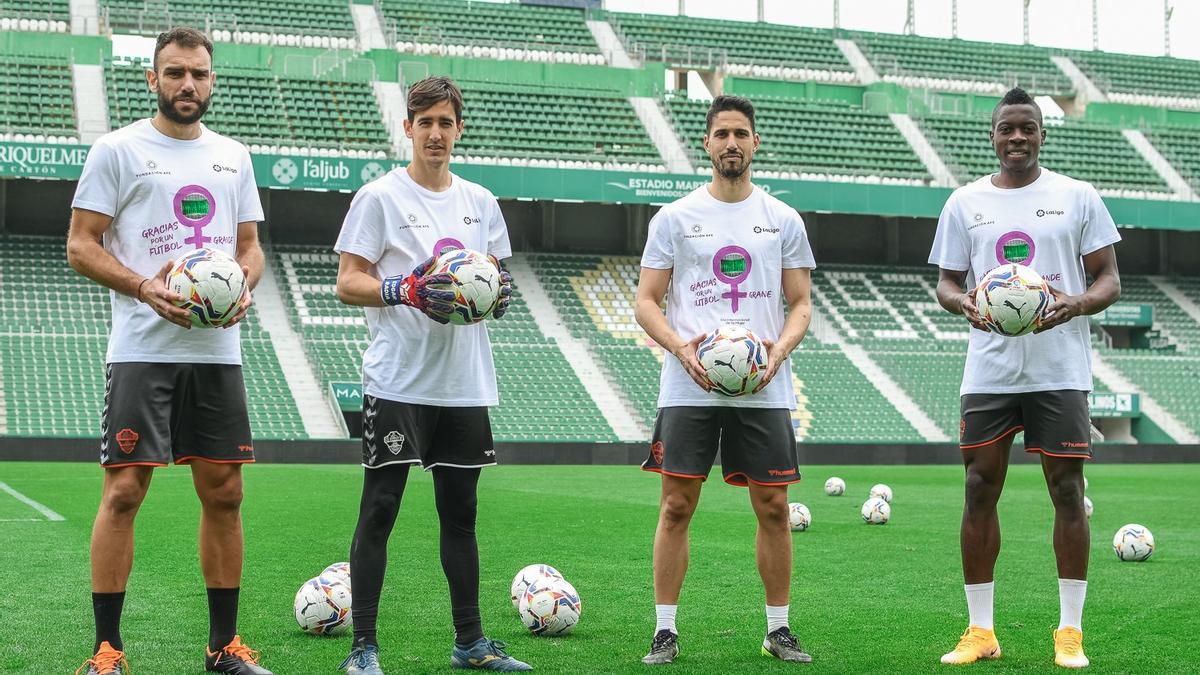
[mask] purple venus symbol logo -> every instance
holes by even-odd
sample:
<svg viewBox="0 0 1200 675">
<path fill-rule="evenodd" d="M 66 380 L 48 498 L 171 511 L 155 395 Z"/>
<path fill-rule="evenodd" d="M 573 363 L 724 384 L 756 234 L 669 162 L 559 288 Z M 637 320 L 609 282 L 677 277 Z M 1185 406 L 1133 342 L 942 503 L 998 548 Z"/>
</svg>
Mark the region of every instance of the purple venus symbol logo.
<svg viewBox="0 0 1200 675">
<path fill-rule="evenodd" d="M 452 238 L 444 238 L 437 241 L 433 248 L 433 256 L 436 257 L 440 256 L 448 250 L 457 249 L 466 249 L 465 245 L 456 239 Z"/>
<path fill-rule="evenodd" d="M 752 266 L 752 262 L 749 254 L 744 248 L 737 246 L 727 246 L 718 250 L 713 259 L 713 272 L 717 279 L 729 285 L 730 290 L 720 296 L 731 300 L 731 308 L 734 313 L 738 312 L 740 299 L 747 297 L 747 293 L 738 290 L 738 286 L 748 278 Z"/>
<path fill-rule="evenodd" d="M 194 234 L 185 238 L 183 242 L 194 245 L 198 249 L 203 247 L 205 243 L 212 241 L 212 237 L 203 236 L 203 229 L 213 220 L 216 210 L 216 205 L 212 194 L 205 187 L 198 185 L 187 185 L 179 190 L 176 194 L 173 201 L 174 213 L 181 226 L 191 228 Z"/>
</svg>

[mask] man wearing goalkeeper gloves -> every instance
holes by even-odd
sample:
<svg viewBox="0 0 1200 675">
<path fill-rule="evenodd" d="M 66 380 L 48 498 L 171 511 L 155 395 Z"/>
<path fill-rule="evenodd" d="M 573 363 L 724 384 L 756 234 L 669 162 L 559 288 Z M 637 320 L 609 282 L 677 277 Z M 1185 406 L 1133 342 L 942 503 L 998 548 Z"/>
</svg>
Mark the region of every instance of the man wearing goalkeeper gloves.
<svg viewBox="0 0 1200 675">
<path fill-rule="evenodd" d="M 1057 565 L 1061 621 L 1053 632 L 1056 665 L 1078 669 L 1090 664 L 1082 645 L 1082 613 L 1086 594 L 1090 534 L 1083 499 L 1083 464 L 1092 456 L 1088 394 L 1092 387 L 1090 330 L 1087 316 L 1105 309 L 1120 297 L 1120 281 L 1114 245 L 1121 239 L 1113 220 L 1094 186 L 1039 166 L 1039 151 L 1047 137 L 1041 109 L 1026 91 L 1014 87 L 994 108 L 989 133 L 1000 169 L 955 190 L 942 209 L 929 261 L 940 268 L 937 297 L 944 309 L 963 316 L 972 326 L 960 393 L 960 443 L 965 469 L 965 501 L 959 537 L 969 624 L 954 649 L 942 656 L 941 663 L 962 665 L 1001 657 L 993 622 L 994 572 L 1001 541 L 997 504 L 1004 486 L 1014 435 L 1023 430 L 1026 451 L 1040 453 L 1043 473 L 1054 509 L 1053 544 Z M 962 290 L 970 273 L 972 289 L 993 268 L 1017 263 L 1036 270 L 1055 291 L 1034 334 L 1010 338 L 993 332 L 975 304 L 975 293 Z"/>
<path fill-rule="evenodd" d="M 504 645 L 483 636 L 479 606 L 479 560 L 475 529 L 479 469 L 496 464 L 488 408 L 499 403 L 487 327 L 482 323 L 464 326 L 446 325 L 455 295 L 450 275 L 430 273 L 440 252 L 452 249 L 470 249 L 488 253 L 493 263 L 512 254 L 506 228 L 497 200 L 488 190 L 449 172 L 451 152 L 463 129 L 461 92 L 448 77 L 431 77 L 414 84 L 408 92 L 406 134 L 413 140 L 413 162 L 363 187 L 354 197 L 334 249 L 341 255 L 336 290 L 343 303 L 365 307 L 371 342 L 363 357 L 363 451 L 364 481 L 359 517 L 350 552 L 354 633 L 352 650 L 341 666 L 351 675 L 381 675 L 376 623 L 387 557 L 387 542 L 396 519 L 411 465 L 418 464 L 431 471 L 440 526 L 441 563 L 448 581 L 455 638 L 450 660 L 453 667 L 503 671 L 531 670 L 530 666 L 505 654 Z M 492 316 L 504 315 L 511 291 L 511 275 L 501 272 L 502 298 Z"/>
<path fill-rule="evenodd" d="M 649 336 L 670 353 L 663 362 L 657 417 L 649 455 L 641 468 L 661 474 L 660 514 L 652 548 L 656 626 L 649 653 L 641 660 L 650 666 L 672 663 L 680 651 L 675 617 L 689 558 L 689 527 L 704 483 L 720 449 L 724 481 L 747 489 L 757 519 L 756 558 L 765 593 L 766 633 L 760 653 L 795 664 L 812 661 L 788 626 L 792 556 L 787 486 L 800 480 L 794 432 L 789 412 L 796 406 L 788 356 L 805 336 L 811 315 L 810 276 L 815 264 L 803 221 L 797 212 L 753 183 L 751 165 L 760 144 L 752 102 L 739 96 L 718 96 L 707 113 L 703 146 L 712 164 L 712 181 L 662 208 L 650 222 L 636 297 L 636 319 Z M 715 391 L 696 355 L 699 344 L 722 324 L 744 326 L 757 334 L 769 354 L 765 375 L 753 394 L 731 399 Z M 666 315 L 659 307 L 664 295 L 668 298 Z"/>
</svg>

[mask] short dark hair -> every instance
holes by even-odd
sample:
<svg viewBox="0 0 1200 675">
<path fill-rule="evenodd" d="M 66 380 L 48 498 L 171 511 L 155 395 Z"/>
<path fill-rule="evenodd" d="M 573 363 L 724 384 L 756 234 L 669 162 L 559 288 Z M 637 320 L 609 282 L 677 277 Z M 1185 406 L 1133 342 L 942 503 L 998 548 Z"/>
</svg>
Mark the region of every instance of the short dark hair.
<svg viewBox="0 0 1200 675">
<path fill-rule="evenodd" d="M 463 100 L 461 90 L 451 78 L 444 76 L 431 76 L 414 83 L 409 89 L 407 101 L 407 117 L 411 123 L 417 114 L 443 101 L 449 101 L 454 109 L 456 122 L 461 121 L 462 117 Z"/>
<path fill-rule="evenodd" d="M 203 32 L 190 27 L 180 26 L 171 29 L 158 35 L 153 55 L 153 68 L 157 73 L 157 60 L 160 51 L 171 44 L 178 44 L 183 47 L 187 48 L 204 47 L 211 57 L 213 53 L 213 43 Z"/>
<path fill-rule="evenodd" d="M 1008 91 L 1002 99 L 998 102 L 993 111 L 992 120 L 992 126 L 994 127 L 998 119 L 1001 109 L 1006 106 L 1015 105 L 1030 105 L 1036 110 L 1039 127 L 1042 125 L 1042 112 L 1034 99 L 1023 89 L 1019 87 L 1014 87 Z"/>
<path fill-rule="evenodd" d="M 750 100 L 744 97 L 729 95 L 721 95 L 714 99 L 706 116 L 706 135 L 707 135 L 717 114 L 724 111 L 738 111 L 745 115 L 750 122 L 751 130 L 755 131 L 755 109 Z"/>
</svg>

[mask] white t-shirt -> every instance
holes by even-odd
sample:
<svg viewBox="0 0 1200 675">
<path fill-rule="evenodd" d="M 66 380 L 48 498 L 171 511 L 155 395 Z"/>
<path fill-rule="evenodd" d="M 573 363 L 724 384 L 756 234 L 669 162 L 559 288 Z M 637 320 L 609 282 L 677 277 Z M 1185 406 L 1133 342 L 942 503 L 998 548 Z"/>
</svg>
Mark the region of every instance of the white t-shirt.
<svg viewBox="0 0 1200 675">
<path fill-rule="evenodd" d="M 656 269 L 673 269 L 667 295 L 667 323 L 683 338 L 689 340 L 702 333 L 709 334 L 725 323 L 744 325 L 762 339 L 778 340 L 785 322 L 782 292 L 782 269 L 816 268 L 803 221 L 795 210 L 755 186 L 750 196 L 738 203 L 719 202 L 704 185 L 661 209 L 651 221 L 641 266 Z M 783 364 L 770 384 L 758 393 L 735 398 L 703 390 L 689 377 L 677 359 L 667 355 L 661 374 L 658 407 L 695 406 L 716 406 L 794 409 L 796 404 L 789 363 Z"/>
<path fill-rule="evenodd" d="M 192 140 L 177 140 L 158 132 L 147 118 L 100 137 L 89 151 L 71 207 L 98 212 L 114 218 L 103 238 L 103 246 L 124 266 L 142 276 L 153 277 L 166 262 L 199 248 L 211 247 L 235 256 L 238 223 L 264 220 L 249 152 L 241 143 L 201 127 L 201 136 Z M 112 324 L 107 355 L 108 363 L 136 362 L 241 364 L 240 326 L 219 330 L 182 328 L 158 316 L 150 306 L 112 290 L 111 295 Z"/>
<path fill-rule="evenodd" d="M 1082 257 L 1121 240 L 1113 220 L 1094 186 L 1042 168 L 1040 176 L 1030 185 L 1012 190 L 995 187 L 988 175 L 954 191 L 942 210 L 929 262 L 947 270 L 970 271 L 969 284 L 972 289 L 989 270 L 1008 262 L 1024 264 L 1037 271 L 1053 288 L 1074 296 L 1087 290 Z M 961 393 L 1008 393 L 1059 390 L 1092 390 L 1091 353 L 1088 318 L 1082 315 L 1046 332 L 1013 338 L 971 329 Z"/>
<path fill-rule="evenodd" d="M 362 188 L 354 197 L 335 246 L 336 252 L 356 254 L 372 263 L 379 279 L 408 274 L 437 251 L 449 248 L 467 248 L 504 259 L 512 255 L 505 222 L 495 197 L 488 189 L 452 174 L 451 188 L 439 193 L 419 186 L 402 166 Z M 498 404 L 496 376 L 485 322 L 466 326 L 440 325 L 413 307 L 401 305 L 381 308 L 365 307 L 371 342 L 363 356 L 364 394 L 392 401 L 454 407 L 492 406 Z"/>
</svg>

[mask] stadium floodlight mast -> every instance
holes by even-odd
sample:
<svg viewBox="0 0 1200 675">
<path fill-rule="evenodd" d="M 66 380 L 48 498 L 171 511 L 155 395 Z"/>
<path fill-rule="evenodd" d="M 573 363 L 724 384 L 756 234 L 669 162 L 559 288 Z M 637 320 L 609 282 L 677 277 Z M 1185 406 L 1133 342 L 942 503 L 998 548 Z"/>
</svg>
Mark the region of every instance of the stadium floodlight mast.
<svg viewBox="0 0 1200 675">
<path fill-rule="evenodd" d="M 1170 23 L 1173 14 L 1174 8 L 1170 6 L 1170 0 L 1164 0 L 1164 56 L 1170 56 L 1171 52 L 1170 43 Z"/>
<path fill-rule="evenodd" d="M 1023 44 L 1027 45 L 1030 44 L 1029 27 L 1029 8 L 1031 0 L 1023 0 Z"/>
</svg>

